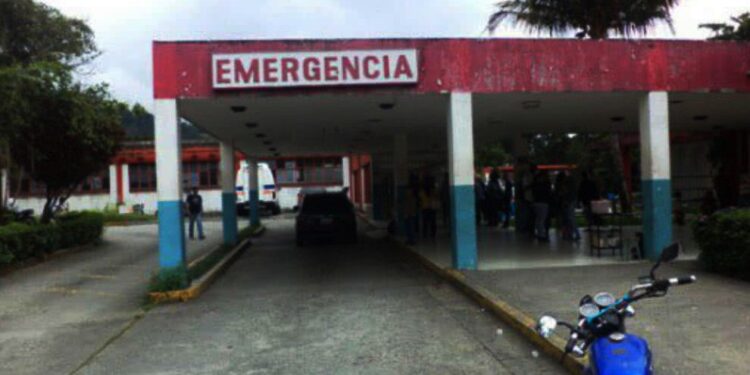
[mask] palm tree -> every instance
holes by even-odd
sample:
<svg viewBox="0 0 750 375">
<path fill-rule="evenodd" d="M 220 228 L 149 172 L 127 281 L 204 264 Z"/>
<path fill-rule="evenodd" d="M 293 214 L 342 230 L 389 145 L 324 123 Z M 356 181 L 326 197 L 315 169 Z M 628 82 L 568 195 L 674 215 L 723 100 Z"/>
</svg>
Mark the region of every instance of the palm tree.
<svg viewBox="0 0 750 375">
<path fill-rule="evenodd" d="M 504 21 L 508 20 L 515 24 L 523 25 L 533 32 L 548 32 L 552 35 L 559 35 L 574 31 L 577 38 L 606 39 L 612 34 L 626 37 L 636 34 L 644 34 L 658 22 L 663 22 L 672 27 L 670 11 L 680 0 L 507 0 L 497 3 L 497 11 L 492 14 L 487 25 L 490 32 L 494 31 L 498 25 Z"/>
<path fill-rule="evenodd" d="M 672 29 L 671 9 L 676 6 L 679 0 L 506 0 L 497 3 L 497 11 L 492 14 L 488 21 L 487 28 L 491 33 L 504 21 L 508 20 L 515 24 L 524 26 L 533 32 L 547 32 L 551 35 L 559 35 L 574 31 L 576 38 L 607 39 L 611 34 L 628 37 L 635 34 L 644 34 L 658 22 L 664 22 Z M 619 138 L 618 134 L 612 134 L 610 138 L 613 155 L 616 161 L 618 175 L 624 176 Z M 629 211 L 631 199 L 628 194 L 627 185 L 623 177 L 622 192 L 621 196 L 623 208 Z"/>
</svg>

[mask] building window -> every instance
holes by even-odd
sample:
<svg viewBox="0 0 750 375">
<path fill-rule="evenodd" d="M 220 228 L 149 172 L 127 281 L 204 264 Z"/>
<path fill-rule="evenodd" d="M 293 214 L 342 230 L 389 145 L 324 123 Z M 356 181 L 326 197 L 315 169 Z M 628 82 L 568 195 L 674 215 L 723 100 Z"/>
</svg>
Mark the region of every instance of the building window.
<svg viewBox="0 0 750 375">
<path fill-rule="evenodd" d="M 275 170 L 276 182 L 281 185 L 339 185 L 343 182 L 341 162 L 340 158 L 303 158 L 295 160 L 280 160 L 270 164 Z"/>
<path fill-rule="evenodd" d="M 155 191 L 157 182 L 155 164 L 150 164 L 142 163 L 140 164 L 129 164 L 129 184 L 131 192 L 146 192 Z"/>
<path fill-rule="evenodd" d="M 109 193 L 110 189 L 109 178 L 109 168 L 106 169 L 97 174 L 87 177 L 85 181 L 78 187 L 74 194 L 100 194 Z"/>
<path fill-rule="evenodd" d="M 192 161 L 183 163 L 183 180 L 185 188 L 191 188 L 196 187 L 200 189 L 215 189 L 219 187 L 219 167 L 217 161 Z"/>
<path fill-rule="evenodd" d="M 46 196 L 46 188 L 44 184 L 36 181 L 31 180 L 30 175 L 24 174 L 19 185 L 17 176 L 11 176 L 9 183 L 11 194 L 21 197 Z M 81 194 L 102 194 L 109 193 L 109 169 L 107 168 L 101 172 L 87 177 L 72 193 L 72 195 Z"/>
</svg>

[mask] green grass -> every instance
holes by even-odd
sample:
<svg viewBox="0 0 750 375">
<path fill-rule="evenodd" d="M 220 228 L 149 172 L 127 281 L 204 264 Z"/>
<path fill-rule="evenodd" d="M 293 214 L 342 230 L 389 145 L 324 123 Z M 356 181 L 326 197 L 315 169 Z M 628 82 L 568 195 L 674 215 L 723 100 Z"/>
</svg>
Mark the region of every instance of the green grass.
<svg viewBox="0 0 750 375">
<path fill-rule="evenodd" d="M 190 281 L 198 279 L 208 272 L 237 246 L 233 246 L 221 245 L 186 271 L 181 269 L 170 270 L 156 275 L 152 278 L 149 290 L 151 292 L 161 292 L 182 289 L 188 286 Z M 254 226 L 243 228 L 238 234 L 238 243 L 252 236 L 260 227 Z M 184 281 L 186 277 L 188 281 L 186 286 Z"/>
<path fill-rule="evenodd" d="M 121 214 L 116 212 L 110 211 L 104 211 L 104 221 L 109 224 L 114 223 L 133 223 L 155 221 L 156 219 L 155 215 L 151 215 L 132 213 Z"/>
</svg>

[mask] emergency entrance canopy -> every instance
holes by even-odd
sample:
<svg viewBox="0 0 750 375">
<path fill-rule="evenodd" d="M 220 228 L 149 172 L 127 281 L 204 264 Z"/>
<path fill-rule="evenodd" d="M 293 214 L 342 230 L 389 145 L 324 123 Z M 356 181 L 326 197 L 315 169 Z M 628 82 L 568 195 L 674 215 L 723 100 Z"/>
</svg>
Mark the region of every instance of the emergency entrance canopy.
<svg viewBox="0 0 750 375">
<path fill-rule="evenodd" d="M 270 53 L 218 54 L 212 56 L 213 89 L 233 89 L 267 87 L 320 86 L 347 85 L 409 84 L 418 82 L 417 50 L 413 49 L 405 50 L 374 50 Z"/>
</svg>

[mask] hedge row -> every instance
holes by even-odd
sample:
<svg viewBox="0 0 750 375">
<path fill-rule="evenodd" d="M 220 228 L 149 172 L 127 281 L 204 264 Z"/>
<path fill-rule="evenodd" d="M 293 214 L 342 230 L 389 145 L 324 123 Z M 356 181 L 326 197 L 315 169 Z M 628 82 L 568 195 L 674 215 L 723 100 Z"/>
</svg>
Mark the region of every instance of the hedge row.
<svg viewBox="0 0 750 375">
<path fill-rule="evenodd" d="M 699 260 L 708 270 L 733 277 L 750 280 L 750 209 L 736 209 L 716 213 L 703 222 L 697 223 L 694 228 L 695 237 L 701 249 Z"/>
<path fill-rule="evenodd" d="M 77 212 L 60 216 L 51 224 L 35 224 L 31 225 L 16 223 L 0 226 L 0 264 L 23 261 L 33 257 L 40 257 L 62 249 L 80 245 L 88 244 L 100 238 L 103 232 L 104 219 L 102 214 L 91 212 Z"/>
</svg>

